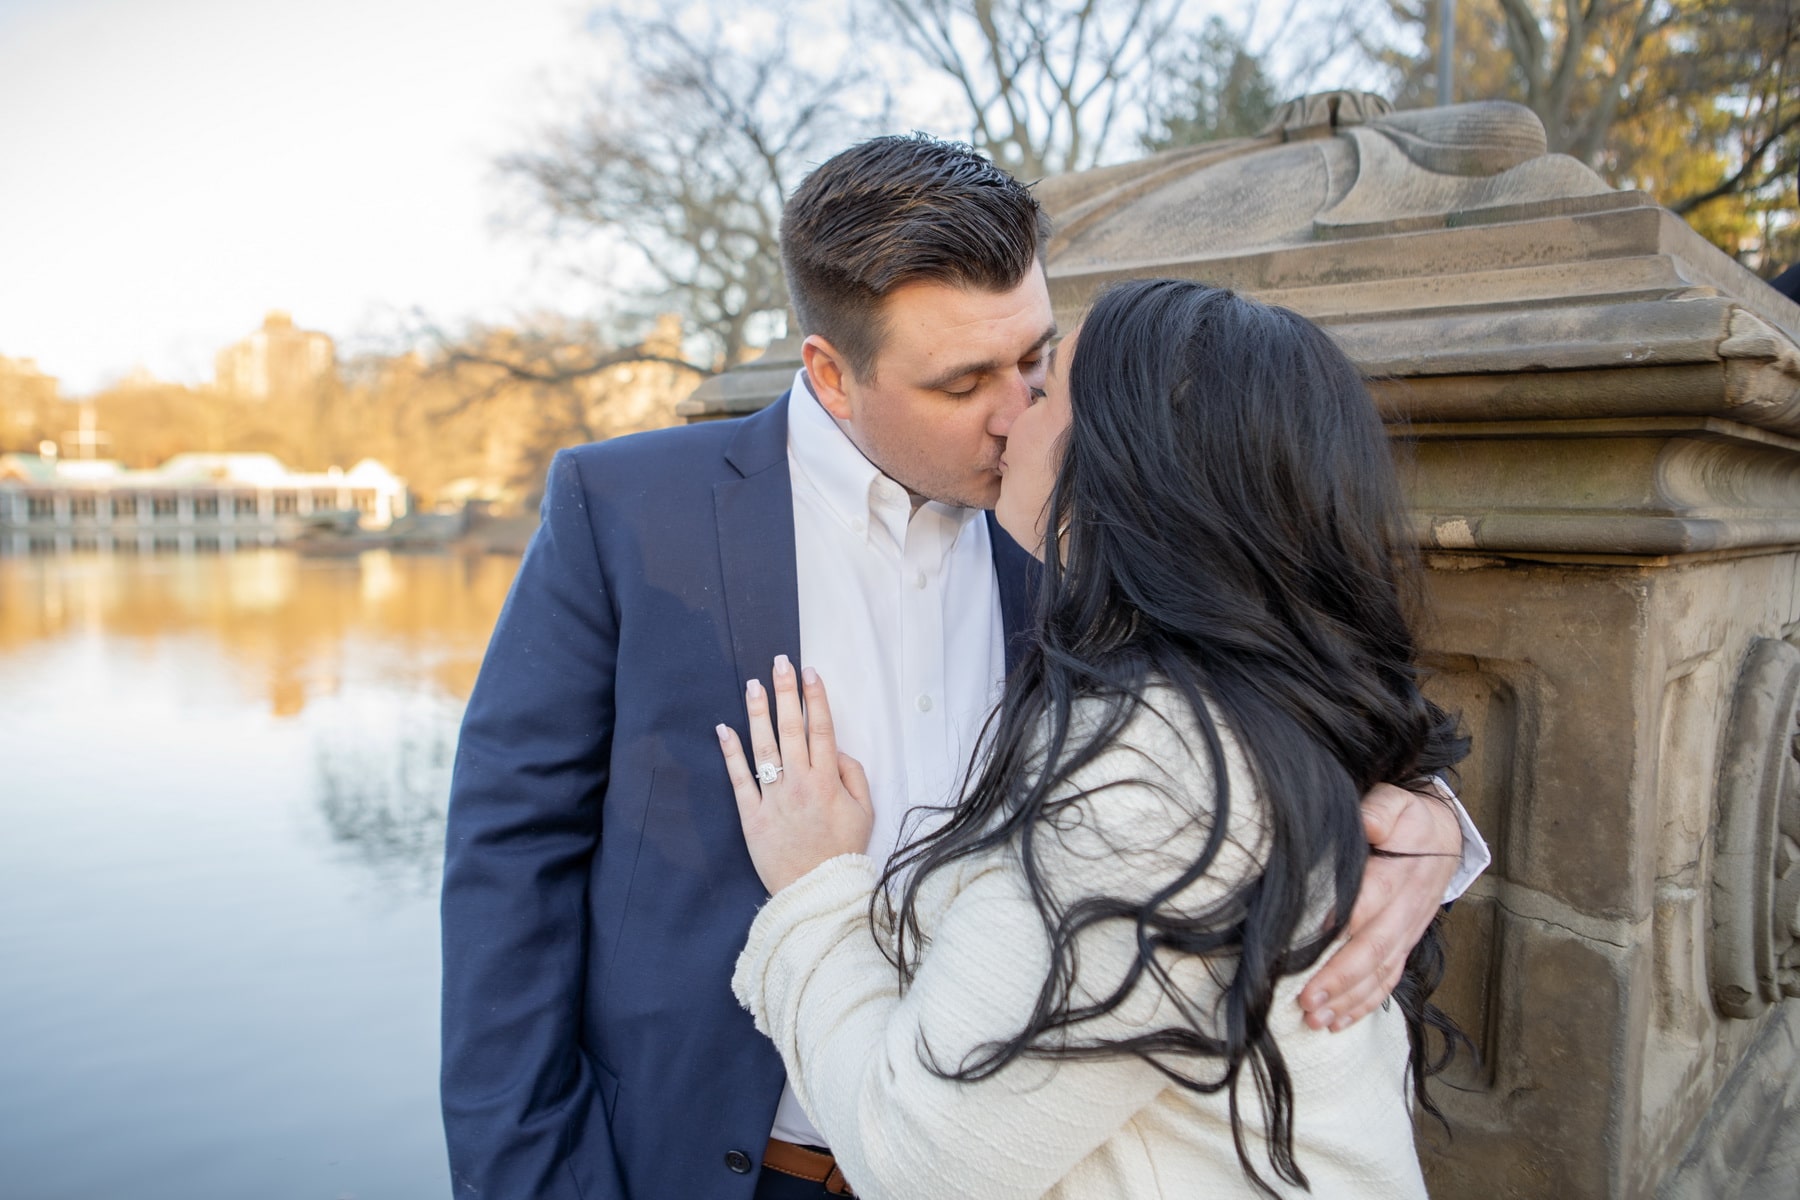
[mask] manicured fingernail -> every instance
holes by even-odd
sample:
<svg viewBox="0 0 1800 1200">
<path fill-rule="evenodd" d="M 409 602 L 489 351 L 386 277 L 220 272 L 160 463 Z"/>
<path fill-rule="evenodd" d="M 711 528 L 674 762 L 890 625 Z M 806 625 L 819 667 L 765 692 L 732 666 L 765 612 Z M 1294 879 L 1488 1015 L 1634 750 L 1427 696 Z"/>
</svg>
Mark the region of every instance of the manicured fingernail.
<svg viewBox="0 0 1800 1200">
<path fill-rule="evenodd" d="M 1310 1010 L 1318 1008 L 1324 1004 L 1329 997 L 1324 990 L 1315 990 L 1302 997 L 1301 1002 L 1302 1006 Z"/>
<path fill-rule="evenodd" d="M 1327 1008 L 1320 1010 L 1313 1015 L 1317 1022 L 1317 1028 L 1324 1028 L 1328 1027 L 1332 1024 L 1335 1015 L 1332 1009 Z"/>
<path fill-rule="evenodd" d="M 1350 1027 L 1353 1021 L 1348 1017 L 1344 1017 L 1335 1022 L 1331 1027 L 1331 1031 L 1335 1033 L 1341 1032 Z"/>
<path fill-rule="evenodd" d="M 721 723 L 715 726 L 715 731 L 721 743 L 728 743 L 730 731 L 727 725 Z"/>
<path fill-rule="evenodd" d="M 784 654 L 776 657 L 774 661 L 774 673 L 779 676 L 784 676 L 792 672 L 791 664 L 787 656 Z"/>
<path fill-rule="evenodd" d="M 752 699 L 760 697 L 764 692 L 759 680 L 751 679 L 746 686 L 746 697 Z"/>
<path fill-rule="evenodd" d="M 816 686 L 820 680 L 817 671 L 813 668 L 809 666 L 802 669 L 802 677 L 807 685 L 812 686 Z"/>
</svg>

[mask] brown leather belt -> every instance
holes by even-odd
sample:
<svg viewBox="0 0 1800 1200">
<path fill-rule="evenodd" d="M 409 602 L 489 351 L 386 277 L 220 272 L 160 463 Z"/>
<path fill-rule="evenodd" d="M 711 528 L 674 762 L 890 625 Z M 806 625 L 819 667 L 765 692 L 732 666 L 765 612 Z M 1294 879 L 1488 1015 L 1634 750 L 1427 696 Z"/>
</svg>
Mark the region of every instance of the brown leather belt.
<svg viewBox="0 0 1800 1200">
<path fill-rule="evenodd" d="M 765 1168 L 823 1185 L 828 1194 L 854 1197 L 854 1193 L 832 1155 L 813 1150 L 787 1141 L 771 1139 L 768 1144 L 764 1160 Z"/>
</svg>

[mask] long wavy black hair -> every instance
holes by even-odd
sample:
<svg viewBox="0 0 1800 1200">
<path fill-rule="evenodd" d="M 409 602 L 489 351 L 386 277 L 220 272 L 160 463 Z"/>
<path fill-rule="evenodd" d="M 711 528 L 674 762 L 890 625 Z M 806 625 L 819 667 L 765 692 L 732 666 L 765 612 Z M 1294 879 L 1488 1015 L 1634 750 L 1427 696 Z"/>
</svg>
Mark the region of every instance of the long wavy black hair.
<svg viewBox="0 0 1800 1200">
<path fill-rule="evenodd" d="M 1360 796 L 1381 781 L 1414 785 L 1461 760 L 1468 748 L 1455 720 L 1422 696 L 1408 616 L 1418 601 L 1418 577 L 1386 434 L 1357 370 L 1322 330 L 1293 312 L 1189 281 L 1148 279 L 1117 286 L 1100 296 L 1084 320 L 1067 370 L 1072 415 L 1046 517 L 1047 537 L 1032 640 L 991 719 L 960 803 L 894 860 L 874 903 L 899 931 L 893 957 L 906 983 L 922 951 L 916 904 L 923 880 L 960 860 L 1000 848 L 1017 855 L 1050 939 L 1051 967 L 1024 1028 L 949 1068 L 925 1057 L 944 1078 L 983 1079 L 1017 1059 L 1139 1055 L 1186 1088 L 1228 1092 L 1238 1158 L 1255 1186 L 1274 1194 L 1247 1151 L 1239 1093 L 1247 1071 L 1265 1117 L 1269 1165 L 1280 1180 L 1307 1186 L 1293 1153 L 1293 1083 L 1268 1024 L 1277 981 L 1310 968 L 1346 924 L 1369 852 L 1360 818 Z M 1215 819 L 1203 853 L 1147 900 L 1093 894 L 1060 903 L 1035 851 L 1079 793 L 1070 778 L 1107 748 L 1156 682 L 1169 684 L 1205 735 L 1213 767 Z M 1199 914 L 1175 899 L 1214 865 L 1233 802 L 1209 699 L 1241 745 L 1268 808 L 1262 872 Z M 1191 1015 L 1165 967 L 1171 953 L 1225 958 L 1236 963 L 1217 1013 L 1114 1040 L 1083 1038 L 1081 1024 L 1116 1009 L 1137 986 L 1162 987 L 1185 1019 Z M 1414 1095 L 1435 1114 L 1423 1082 L 1446 1062 L 1452 1037 L 1428 1040 L 1427 1029 L 1452 1030 L 1428 1001 L 1442 971 L 1436 924 L 1410 958 L 1397 996 L 1410 1026 Z M 1097 1000 L 1076 1000 L 1074 943 L 1085 928 L 1121 919 L 1136 924 L 1138 961 L 1118 987 Z M 1098 699 L 1106 718 L 1071 723 L 1075 704 Z M 1319 880 L 1330 880 L 1332 918 L 1320 929 Z"/>
</svg>

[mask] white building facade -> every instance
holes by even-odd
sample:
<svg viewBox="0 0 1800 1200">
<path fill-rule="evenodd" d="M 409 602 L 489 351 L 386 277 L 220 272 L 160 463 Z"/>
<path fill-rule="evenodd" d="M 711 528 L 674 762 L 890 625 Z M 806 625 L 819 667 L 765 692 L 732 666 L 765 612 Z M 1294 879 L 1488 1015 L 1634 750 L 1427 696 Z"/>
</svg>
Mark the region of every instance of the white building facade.
<svg viewBox="0 0 1800 1200">
<path fill-rule="evenodd" d="M 0 456 L 0 553 L 223 551 L 288 543 L 310 526 L 327 521 L 382 531 L 408 511 L 406 485 L 376 460 L 364 459 L 347 471 L 296 473 L 268 454 L 181 454 L 154 470 L 129 471 L 110 461 L 70 460 L 16 454 Z"/>
</svg>

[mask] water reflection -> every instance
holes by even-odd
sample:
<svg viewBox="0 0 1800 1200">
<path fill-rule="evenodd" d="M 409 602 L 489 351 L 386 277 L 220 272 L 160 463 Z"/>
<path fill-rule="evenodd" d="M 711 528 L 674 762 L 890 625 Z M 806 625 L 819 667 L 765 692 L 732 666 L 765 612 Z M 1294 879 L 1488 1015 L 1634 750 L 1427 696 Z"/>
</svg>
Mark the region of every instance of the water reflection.
<svg viewBox="0 0 1800 1200">
<path fill-rule="evenodd" d="M 443 855 L 445 810 L 454 745 L 453 727 L 442 719 L 421 721 L 415 718 L 398 731 L 373 734 L 364 726 L 335 730 L 317 740 L 314 751 L 317 805 L 333 841 L 346 848 L 384 884 L 422 894 L 435 892 Z"/>
<path fill-rule="evenodd" d="M 360 560 L 303 560 L 283 551 L 222 556 L 0 558 L 0 991 L 0 1193 L 44 1200 L 197 1200 L 437 1197 L 449 1192 L 435 1096 L 438 970 L 435 895 L 451 755 L 460 714 L 517 560 L 366 555 Z"/>
<path fill-rule="evenodd" d="M 0 658 L 34 644 L 72 637 L 112 636 L 146 644 L 199 634 L 215 645 L 280 716 L 298 716 L 314 698 L 340 692 L 346 674 L 372 664 L 351 660 L 373 655 L 391 684 L 430 685 L 455 698 L 467 698 L 488 633 L 516 569 L 516 560 L 499 556 L 392 556 L 381 550 L 350 559 L 304 559 L 282 550 L 257 550 L 218 556 L 48 556 L 0 559 Z"/>
</svg>

